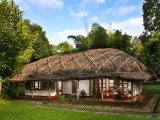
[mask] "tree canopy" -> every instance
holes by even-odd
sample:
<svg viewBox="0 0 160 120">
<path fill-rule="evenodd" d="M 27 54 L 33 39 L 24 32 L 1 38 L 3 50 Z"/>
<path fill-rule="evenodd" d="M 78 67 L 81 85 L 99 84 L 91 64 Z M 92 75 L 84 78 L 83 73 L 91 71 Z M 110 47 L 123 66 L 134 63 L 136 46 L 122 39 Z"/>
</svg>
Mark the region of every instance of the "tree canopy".
<svg viewBox="0 0 160 120">
<path fill-rule="evenodd" d="M 73 51 L 74 49 L 72 45 L 68 42 L 67 41 L 63 41 L 65 42 L 62 42 L 57 45 L 52 45 L 52 53 L 54 54 L 58 54 L 69 53 Z"/>
<path fill-rule="evenodd" d="M 103 27 L 96 23 L 95 22 L 92 26 L 91 32 L 90 30 L 88 37 L 89 37 L 89 40 L 90 38 L 92 42 L 91 47 L 91 48 L 95 49 L 93 48 L 106 48 L 107 46 L 108 36 L 105 29 Z"/>
<path fill-rule="evenodd" d="M 91 45 L 91 42 L 89 38 L 87 37 L 82 36 L 84 35 L 76 35 L 78 36 L 69 35 L 68 38 L 73 40 L 76 48 L 78 51 L 83 51 L 89 49 L 90 49 Z"/>
<path fill-rule="evenodd" d="M 141 51 L 141 59 L 151 68 L 160 76 L 160 32 L 157 32 L 152 35 L 154 36 L 150 38 L 145 44 L 145 45 Z"/>
<path fill-rule="evenodd" d="M 22 11 L 20 11 L 13 1 L 1 0 L 0 5 L 0 44 L 0 72 L 1 76 L 7 76 L 11 74 L 12 70 L 13 70 L 18 66 L 15 66 L 17 62 L 17 58 L 20 62 L 21 61 L 21 57 L 18 57 L 19 55 L 22 56 L 22 52 L 26 50 L 30 44 L 30 40 L 27 38 L 32 37 L 27 35 L 29 34 L 24 34 L 24 32 L 28 31 L 27 25 L 26 27 L 24 23 L 23 25 L 22 15 Z"/>
<path fill-rule="evenodd" d="M 160 1 L 158 0 L 144 0 L 143 7 L 143 23 L 145 31 L 143 33 L 141 37 L 143 43 L 149 39 L 154 33 L 155 32 L 160 31 Z"/>
<path fill-rule="evenodd" d="M 107 30 L 105 29 L 97 23 L 94 23 L 92 26 L 92 28 L 88 35 L 85 37 L 82 35 L 73 36 L 73 35 L 68 36 L 68 38 L 74 39 L 73 40 L 78 51 L 81 51 L 89 49 L 104 48 L 116 48 L 124 51 L 130 54 L 132 53 L 131 50 L 131 36 L 125 33 L 124 35 L 120 30 L 116 30 L 112 32 L 107 32 Z"/>
<path fill-rule="evenodd" d="M 28 20 L 24 20 L 25 22 L 29 27 L 30 35 L 31 33 L 34 37 L 35 35 L 35 41 L 34 41 L 32 46 L 33 50 L 33 52 L 31 58 L 31 62 L 38 60 L 38 59 L 46 57 L 51 55 L 52 53 L 51 46 L 48 40 L 48 39 L 45 34 L 46 34 L 45 31 L 43 31 L 42 27 L 39 25 L 35 23 L 30 24 L 32 23 Z"/>
<path fill-rule="evenodd" d="M 5 77 L 6 77 L 10 76 L 16 73 L 21 69 L 23 65 L 29 63 L 31 60 L 31 58 L 37 59 L 48 56 L 50 54 L 48 48 L 49 50 L 49 43 L 45 36 L 44 32 L 40 26 L 35 24 L 30 24 L 29 20 L 24 20 L 23 17 L 23 13 L 19 8 L 14 2 L 13 0 L 7 1 L 9 0 L 0 0 L 0 76 Z"/>
<path fill-rule="evenodd" d="M 151 68 L 160 76 L 160 61 L 159 63 L 160 57 L 160 1 L 158 0 L 144 0 L 143 6 L 143 19 L 144 31 L 142 35 L 140 37 L 141 42 L 142 40 L 142 45 L 140 42 L 136 44 L 136 47 L 134 49 L 135 55 L 145 63 Z"/>
</svg>

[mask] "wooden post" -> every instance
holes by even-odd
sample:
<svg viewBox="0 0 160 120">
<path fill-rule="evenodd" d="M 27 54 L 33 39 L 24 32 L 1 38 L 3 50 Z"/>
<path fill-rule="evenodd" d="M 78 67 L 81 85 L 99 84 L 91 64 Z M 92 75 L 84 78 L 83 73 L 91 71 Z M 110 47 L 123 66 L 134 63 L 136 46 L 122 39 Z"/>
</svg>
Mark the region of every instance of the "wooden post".
<svg viewBox="0 0 160 120">
<path fill-rule="evenodd" d="M 56 95 L 56 96 L 59 100 L 59 87 L 58 89 L 59 85 L 58 80 L 56 80 L 55 83 Z"/>
<path fill-rule="evenodd" d="M 51 83 L 52 83 L 49 79 L 49 86 L 48 84 L 49 88 L 49 98 L 51 98 Z"/>
<path fill-rule="evenodd" d="M 133 88 L 133 82 L 131 82 L 131 99 L 133 96 L 133 91 L 134 93 Z"/>
<path fill-rule="evenodd" d="M 19 83 L 17 81 L 17 87 L 16 96 L 18 97 L 19 96 L 18 92 L 19 88 Z"/>
<path fill-rule="evenodd" d="M 109 79 L 105 79 L 106 81 L 106 85 L 105 83 L 106 88 L 105 88 L 107 92 L 107 96 L 111 95 L 110 94 L 109 89 Z"/>
<path fill-rule="evenodd" d="M 79 86 L 79 80 L 77 80 L 77 98 L 79 101 L 79 93 L 80 95 Z"/>
<path fill-rule="evenodd" d="M 143 92 L 146 96 L 147 90 L 147 83 L 145 81 L 143 84 Z"/>
<path fill-rule="evenodd" d="M 146 94 L 148 94 L 148 81 L 147 79 L 146 86 Z"/>
<path fill-rule="evenodd" d="M 61 86 L 62 96 L 63 94 L 63 81 L 61 81 Z"/>
<path fill-rule="evenodd" d="M 2 77 L 0 75 L 0 95 L 1 95 L 2 83 Z"/>
<path fill-rule="evenodd" d="M 91 96 L 91 80 L 89 80 L 89 96 Z"/>
<path fill-rule="evenodd" d="M 101 97 L 103 101 L 103 77 L 101 80 Z"/>
<path fill-rule="evenodd" d="M 93 96 L 96 97 L 96 79 L 93 79 L 93 87 L 92 85 L 93 91 Z"/>
<path fill-rule="evenodd" d="M 96 97 L 99 98 L 100 98 L 100 90 L 99 86 L 100 88 L 99 83 L 99 79 L 97 79 L 96 82 L 96 86 L 97 88 L 96 93 Z"/>
<path fill-rule="evenodd" d="M 33 94 L 34 84 L 35 84 L 32 80 L 31 82 L 31 87 L 32 99 L 34 97 Z"/>
<path fill-rule="evenodd" d="M 146 94 L 146 81 L 144 84 L 144 94 Z"/>
</svg>

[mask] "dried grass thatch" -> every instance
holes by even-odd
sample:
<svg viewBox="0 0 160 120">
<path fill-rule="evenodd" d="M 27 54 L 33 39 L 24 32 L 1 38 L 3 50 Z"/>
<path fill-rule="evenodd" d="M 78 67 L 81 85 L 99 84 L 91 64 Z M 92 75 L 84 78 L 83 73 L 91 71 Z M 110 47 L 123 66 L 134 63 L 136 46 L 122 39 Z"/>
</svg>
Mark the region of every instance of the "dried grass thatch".
<svg viewBox="0 0 160 120">
<path fill-rule="evenodd" d="M 138 60 L 122 51 L 115 49 L 109 48 L 105 48 L 107 49 L 97 49 L 89 50 L 82 52 L 63 55 L 53 56 L 42 59 L 27 65 L 22 69 L 21 73 L 17 75 L 10 79 L 12 81 L 18 81 L 39 80 L 79 80 L 90 79 L 105 78 L 118 79 L 130 81 L 145 80 L 151 80 L 156 79 L 156 75 L 155 74 L 151 69 L 147 67 Z"/>
</svg>

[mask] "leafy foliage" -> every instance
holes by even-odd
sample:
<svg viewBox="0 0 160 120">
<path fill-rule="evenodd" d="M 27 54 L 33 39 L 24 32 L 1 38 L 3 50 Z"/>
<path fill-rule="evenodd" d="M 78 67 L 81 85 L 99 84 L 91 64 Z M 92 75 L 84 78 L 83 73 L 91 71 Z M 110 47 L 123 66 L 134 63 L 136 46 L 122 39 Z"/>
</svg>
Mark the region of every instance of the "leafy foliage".
<svg viewBox="0 0 160 120">
<path fill-rule="evenodd" d="M 84 37 L 83 35 L 79 35 L 75 36 L 72 35 L 68 36 L 68 38 L 73 40 L 76 47 L 78 51 L 83 51 L 89 49 L 90 49 L 91 45 L 92 44 L 91 39 L 87 38 L 89 37 Z"/>
<path fill-rule="evenodd" d="M 13 2 L 13 0 L 8 1 L 6 0 L 0 0 L 0 76 L 5 77 L 7 77 L 17 73 L 22 67 L 23 65 L 35 60 L 51 55 L 51 50 L 50 45 L 47 38 L 45 37 L 45 33 L 39 25 L 35 24 L 31 24 L 29 20 L 25 20 L 21 17 L 23 17 L 23 12 L 19 10 L 18 6 Z"/>
<path fill-rule="evenodd" d="M 52 45 L 52 50 L 53 54 L 57 54 L 68 53 L 72 52 L 74 50 L 73 46 L 66 41 L 62 42 L 57 45 Z"/>
<path fill-rule="evenodd" d="M 143 19 L 144 27 L 145 31 L 143 33 L 141 37 L 143 43 L 149 39 L 153 34 L 155 32 L 160 31 L 160 1 L 158 0 L 145 0 L 143 4 Z"/>
<path fill-rule="evenodd" d="M 109 34 L 108 47 L 110 48 L 114 48 L 119 49 L 130 54 L 132 54 L 131 45 L 131 39 L 132 37 L 131 36 L 126 34 L 127 33 L 123 34 L 122 33 L 120 30 L 115 30 L 117 31 L 111 32 Z"/>
<path fill-rule="evenodd" d="M 33 50 L 32 56 L 31 58 L 31 62 L 34 61 L 38 60 L 38 59 L 46 57 L 51 55 L 52 54 L 51 47 L 50 42 L 49 44 L 48 38 L 47 40 L 45 33 L 46 35 L 45 30 L 44 32 L 41 26 L 36 24 L 36 23 L 31 24 L 29 20 L 24 20 L 25 22 L 29 27 L 29 31 L 31 35 L 35 36 L 35 41 L 34 41 L 32 46 Z"/>
<path fill-rule="evenodd" d="M 149 41 L 145 43 L 145 44 L 144 48 L 142 52 L 143 56 L 143 60 L 148 66 L 154 70 L 155 70 L 155 71 L 159 76 L 160 74 L 160 32 L 156 32 L 150 40 L 149 38 Z"/>
<path fill-rule="evenodd" d="M 130 36 L 125 33 L 126 34 L 122 34 L 122 32 L 118 30 L 111 32 L 107 32 L 103 27 L 96 23 L 94 23 L 90 32 L 89 31 L 89 35 L 85 37 L 81 35 L 73 36 L 71 35 L 67 37 L 72 39 L 74 39 L 73 40 L 78 51 L 83 51 L 88 49 L 105 48 L 116 48 L 124 51 L 130 54 L 132 54 L 131 45 L 130 40 L 131 42 L 131 36 Z"/>
<path fill-rule="evenodd" d="M 143 13 L 144 13 L 143 15 L 144 27 L 147 33 L 148 31 L 148 34 L 153 34 L 155 32 L 160 30 L 160 1 L 158 0 L 145 0 L 144 4 L 143 5 Z"/>
<path fill-rule="evenodd" d="M 97 48 L 106 48 L 107 46 L 108 34 L 107 36 L 106 31 L 103 27 L 96 23 L 95 22 L 92 26 L 92 29 L 89 34 L 89 38 L 92 40 L 92 44 L 91 48 L 94 48 L 92 49 Z"/>
<path fill-rule="evenodd" d="M 20 66 L 16 63 L 19 61 L 21 61 L 19 64 L 21 64 L 22 63 L 22 57 L 18 57 L 19 55 L 21 56 L 25 53 L 29 51 L 25 51 L 29 49 L 31 42 L 29 38 L 32 37 L 25 31 L 28 31 L 27 27 L 24 23 L 23 25 L 22 14 L 22 13 L 18 8 L 13 1 L 1 0 L 0 5 L 0 45 L 0 74 L 3 78 L 3 76 L 8 76 L 12 74 L 12 70 L 13 71 Z M 25 59 L 23 62 L 25 62 L 27 58 L 26 56 Z"/>
</svg>

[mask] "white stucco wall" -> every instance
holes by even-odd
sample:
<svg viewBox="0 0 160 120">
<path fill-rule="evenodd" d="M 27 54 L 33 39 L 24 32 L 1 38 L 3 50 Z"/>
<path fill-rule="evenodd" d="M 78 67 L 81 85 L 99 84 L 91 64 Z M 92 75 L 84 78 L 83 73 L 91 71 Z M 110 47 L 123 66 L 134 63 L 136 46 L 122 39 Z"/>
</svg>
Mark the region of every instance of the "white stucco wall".
<svg viewBox="0 0 160 120">
<path fill-rule="evenodd" d="M 63 94 L 72 94 L 72 81 L 63 81 Z"/>
<path fill-rule="evenodd" d="M 46 89 L 44 90 L 25 90 L 25 95 L 26 95 L 33 96 L 31 95 L 36 96 L 56 96 L 57 92 L 56 94 L 56 85 L 54 81 L 50 81 L 52 82 L 47 82 L 46 85 Z"/>
<path fill-rule="evenodd" d="M 131 82 L 128 82 L 128 90 L 131 91 L 132 90 L 131 86 Z"/>
<path fill-rule="evenodd" d="M 58 90 L 62 90 L 62 81 L 58 81 L 58 85 L 57 83 L 58 87 L 57 85 Z"/>
<path fill-rule="evenodd" d="M 133 96 L 140 94 L 142 90 L 142 88 L 140 84 L 141 83 L 133 83 Z"/>
<path fill-rule="evenodd" d="M 56 94 L 56 90 L 50 90 L 50 92 L 49 94 L 49 90 L 33 90 L 33 94 L 32 95 L 32 90 L 25 90 L 25 95 L 33 96 L 31 95 L 36 96 L 50 96 L 48 95 L 53 96 L 57 95 Z"/>
<path fill-rule="evenodd" d="M 80 80 L 79 83 L 79 92 L 84 89 L 88 97 L 89 95 L 89 80 Z M 63 81 L 63 94 L 72 94 L 72 81 Z"/>
<path fill-rule="evenodd" d="M 89 96 L 89 80 L 80 80 L 79 83 L 79 91 L 82 91 L 84 88 L 84 92 L 85 91 L 87 95 L 85 96 Z"/>
</svg>

